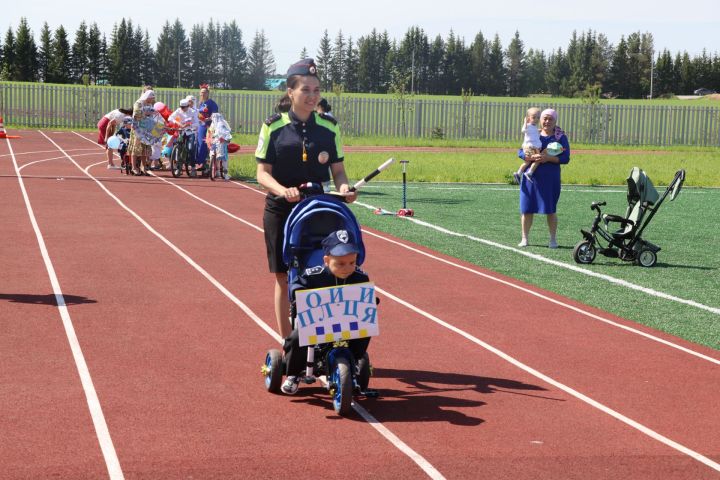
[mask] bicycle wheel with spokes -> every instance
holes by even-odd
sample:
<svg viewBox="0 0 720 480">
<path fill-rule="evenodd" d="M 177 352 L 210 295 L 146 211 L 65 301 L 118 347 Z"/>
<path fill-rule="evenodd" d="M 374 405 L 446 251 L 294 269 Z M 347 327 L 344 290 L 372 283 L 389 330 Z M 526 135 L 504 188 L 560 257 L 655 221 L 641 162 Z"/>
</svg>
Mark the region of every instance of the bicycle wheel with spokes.
<svg viewBox="0 0 720 480">
<path fill-rule="evenodd" d="M 170 167 L 172 176 L 176 178 L 180 177 L 182 173 L 181 150 L 178 146 L 173 146 L 170 157 Z"/>
</svg>

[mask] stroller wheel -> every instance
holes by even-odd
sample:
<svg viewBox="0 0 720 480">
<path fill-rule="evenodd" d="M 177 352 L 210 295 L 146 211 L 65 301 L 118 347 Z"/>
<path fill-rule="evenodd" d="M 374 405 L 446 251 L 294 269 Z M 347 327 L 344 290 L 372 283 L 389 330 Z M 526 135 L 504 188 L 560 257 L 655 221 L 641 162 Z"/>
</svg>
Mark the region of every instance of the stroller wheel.
<svg viewBox="0 0 720 480">
<path fill-rule="evenodd" d="M 595 245 L 591 242 L 587 240 L 583 240 L 576 245 L 573 250 L 573 258 L 577 263 L 584 264 L 590 264 L 594 261 L 596 254 L 596 249 Z"/>
<path fill-rule="evenodd" d="M 649 249 L 643 248 L 638 254 L 636 261 L 638 265 L 645 267 L 651 267 L 655 265 L 657 261 L 657 256 L 655 252 Z"/>
<path fill-rule="evenodd" d="M 265 386 L 268 391 L 274 393 L 279 393 L 283 375 L 282 353 L 276 349 L 272 349 L 267 352 L 265 360 L 261 370 L 264 377 Z"/>
</svg>

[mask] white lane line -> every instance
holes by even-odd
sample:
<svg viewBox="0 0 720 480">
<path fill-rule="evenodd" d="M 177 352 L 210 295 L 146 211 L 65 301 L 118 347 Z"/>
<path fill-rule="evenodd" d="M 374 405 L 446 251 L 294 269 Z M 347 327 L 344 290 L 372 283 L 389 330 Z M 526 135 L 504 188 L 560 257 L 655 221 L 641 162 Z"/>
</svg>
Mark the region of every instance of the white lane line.
<svg viewBox="0 0 720 480">
<path fill-rule="evenodd" d="M 511 287 L 541 299 L 574 311 L 588 317 L 665 345 L 718 365 L 720 365 L 720 360 L 642 331 L 619 323 L 558 300 L 549 297 L 526 286 L 513 283 L 508 281 L 436 256 L 413 247 L 404 243 L 364 229 L 365 233 L 437 261 L 472 273 Z M 541 256 L 532 254 L 510 247 L 485 240 L 477 239 L 479 241 L 500 248 L 513 251 L 543 260 L 564 265 L 560 262 L 556 262 Z M 375 211 L 375 207 L 357 201 L 353 203 Z M 463 237 L 475 238 L 453 232 L 446 231 L 450 234 Z M 410 221 L 417 221 L 412 217 L 401 217 Z M 438 227 L 443 233 L 447 230 Z M 265 193 L 259 190 L 254 189 L 259 193 Z M 622 283 L 619 279 L 610 278 Z M 250 186 L 245 186 L 245 188 L 253 189 Z"/>
<path fill-rule="evenodd" d="M 16 153 L 12 154 L 12 156 L 16 158 L 21 156 L 28 155 L 33 155 L 45 153 L 57 153 L 57 150 L 41 150 L 37 151 L 33 151 Z M 97 149 L 83 148 L 76 149 L 70 149 L 66 150 L 67 152 L 88 151 L 88 152 L 93 151 L 93 152 Z M 0 154 L 0 158 L 5 157 L 10 157 L 11 155 L 10 153 L 6 154 Z M 64 158 L 63 156 L 58 158 Z"/>
<path fill-rule="evenodd" d="M 56 160 L 60 160 L 60 159 L 64 160 L 66 158 L 63 156 L 58 156 L 60 157 L 56 157 L 29 162 L 20 166 L 18 170 L 22 170 L 25 168 L 29 166 L 34 165 L 45 162 Z M 87 154 L 74 155 L 80 157 L 81 156 L 96 155 L 96 153 L 85 153 Z"/>
<path fill-rule="evenodd" d="M 98 440 L 110 478 L 114 480 L 122 480 L 124 477 L 95 388 L 69 313 L 62 290 L 40 228 L 38 224 L 16 159 L 13 154 L 11 143 L 7 140 L 18 180 L 28 213 L 53 290 L 68 342 L 76 365 Z"/>
<path fill-rule="evenodd" d="M 96 182 L 100 188 L 106 192 L 117 204 L 131 215 L 153 234 L 170 248 L 184 260 L 194 268 L 229 299 L 245 312 L 255 323 L 279 343 L 284 340 L 254 312 L 223 285 L 185 253 L 152 227 L 141 217 L 126 205 L 103 184 L 90 174 L 86 172 L 87 176 Z M 353 407 L 368 423 L 394 446 L 412 460 L 431 478 L 435 480 L 441 480 L 446 478 L 423 457 L 412 449 L 383 425 L 361 406 L 353 401 Z M 70 155 L 66 155 L 71 162 L 75 164 L 78 169 L 84 170 Z M 182 188 L 178 187 L 185 192 L 200 200 L 199 198 Z M 60 147 L 48 138 L 61 152 L 65 153 Z M 233 216 L 237 220 L 249 225 L 250 223 Z M 264 232 L 261 228 L 253 226 L 257 231 Z M 221 208 L 215 207 L 219 210 L 225 212 Z M 210 204 L 203 199 L 203 203 Z"/>
<path fill-rule="evenodd" d="M 452 331 L 487 350 L 520 369 L 586 403 L 591 406 L 637 430 L 657 441 L 662 443 L 679 452 L 689 456 L 715 470 L 720 472 L 720 464 L 674 441 L 636 421 L 631 419 L 595 400 L 523 363 L 511 356 L 487 343 L 425 311 L 420 309 L 388 292 L 376 287 L 378 291 L 411 310 L 445 328 Z"/>
<path fill-rule="evenodd" d="M 539 255 L 502 244 L 470 235 L 456 232 L 450 230 L 418 219 L 413 217 L 402 217 L 403 219 L 448 235 L 467 239 L 490 246 L 512 252 L 521 255 L 555 266 L 596 278 L 633 290 L 638 291 L 659 298 L 687 305 L 719 315 L 720 315 L 720 308 L 712 307 L 695 301 L 682 298 L 623 280 L 574 265 L 558 261 Z M 373 210 L 377 208 L 371 205 L 356 201 L 355 204 Z"/>
<path fill-rule="evenodd" d="M 385 237 L 376 233 L 363 230 L 370 235 L 432 259 L 471 273 L 516 289 L 541 299 L 607 324 L 644 337 L 651 340 L 665 345 L 718 365 L 720 365 L 720 360 L 682 346 L 640 330 L 624 325 L 553 298 L 547 296 L 540 292 L 535 291 L 531 289 L 485 273 L 436 256 L 392 239 Z"/>
<path fill-rule="evenodd" d="M 663 435 L 558 381 L 525 364 L 495 347 L 425 311 L 381 288 L 376 286 L 378 291 L 398 303 L 478 345 L 531 375 L 561 390 L 587 404 L 639 431 L 647 436 L 720 472 L 720 465 L 701 454 Z M 516 288 L 526 291 L 525 289 L 513 284 L 454 263 L 445 261 L 429 254 L 425 254 L 429 257 L 478 274 Z M 620 327 L 625 327 L 558 301 L 548 298 L 537 292 L 529 292 L 536 296 L 558 304 L 600 320 L 605 321 Z M 631 331 L 655 339 L 671 346 L 675 345 L 644 333 L 627 327 Z M 383 425 L 376 421 L 367 421 L 376 428 Z M 378 235 L 365 231 L 377 237 L 402 245 Z M 366 411 L 355 408 L 364 418 Z M 425 471 L 426 465 L 418 463 Z M 407 247 L 412 250 L 424 254 L 423 252 Z M 711 361 L 718 362 L 717 360 L 707 357 Z M 677 348 L 684 349 L 684 347 L 676 346 Z M 688 350 L 688 353 L 697 353 Z M 203 200 L 206 205 L 210 203 Z M 414 461 L 418 462 L 412 455 Z"/>
<path fill-rule="evenodd" d="M 582 401 L 608 415 L 641 432 L 651 438 L 720 472 L 720 465 L 701 454 L 663 435 L 562 383 L 525 364 L 495 347 L 423 310 L 377 286 L 378 291 L 400 304 L 480 346 L 520 369 Z M 714 363 L 720 364 L 719 360 L 707 356 L 637 330 L 603 318 L 580 309 L 511 283 L 469 268 L 445 260 L 365 230 L 365 232 L 384 240 L 404 247 L 428 257 L 474 273 L 484 277 L 527 292 L 535 296 L 612 325 L 640 335 L 705 359 Z M 356 409 L 361 415 L 366 416 L 357 407 Z M 204 199 L 203 203 L 211 205 Z M 368 422 L 374 426 L 374 422 Z M 186 192 L 196 198 L 196 196 Z"/>
</svg>

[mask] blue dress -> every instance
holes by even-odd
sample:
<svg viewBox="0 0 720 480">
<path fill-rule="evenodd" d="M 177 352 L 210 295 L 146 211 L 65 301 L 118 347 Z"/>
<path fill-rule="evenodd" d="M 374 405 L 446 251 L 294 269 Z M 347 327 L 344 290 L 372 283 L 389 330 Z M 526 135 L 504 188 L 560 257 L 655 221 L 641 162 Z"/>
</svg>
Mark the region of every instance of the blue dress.
<svg viewBox="0 0 720 480">
<path fill-rule="evenodd" d="M 558 140 L 554 135 L 550 136 L 540 135 L 541 145 L 541 151 L 545 149 L 549 143 L 557 141 L 566 149 L 558 156 L 559 164 L 547 162 L 539 165 L 533 175 L 532 183 L 522 176 L 520 187 L 520 200 L 519 209 L 521 214 L 551 214 L 555 213 L 561 190 L 561 164 L 567 164 L 570 160 L 570 149 L 567 137 L 563 134 Z M 524 159 L 524 151 L 520 150 L 518 156 Z"/>
<path fill-rule="evenodd" d="M 217 113 L 219 109 L 218 105 L 211 99 L 209 99 L 200 105 L 198 111 L 205 119 L 203 122 L 201 119 L 198 131 L 198 142 L 197 147 L 196 162 L 201 165 L 204 165 L 208 155 L 209 151 L 205 138 L 209 127 L 211 123 L 211 117 L 213 113 Z"/>
</svg>

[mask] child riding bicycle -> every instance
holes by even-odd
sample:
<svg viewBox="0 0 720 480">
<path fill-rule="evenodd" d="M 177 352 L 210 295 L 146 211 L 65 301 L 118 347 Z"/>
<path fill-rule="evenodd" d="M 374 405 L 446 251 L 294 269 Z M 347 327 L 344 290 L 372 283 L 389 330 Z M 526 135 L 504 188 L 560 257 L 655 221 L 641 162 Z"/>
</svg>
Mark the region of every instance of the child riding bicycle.
<svg viewBox="0 0 720 480">
<path fill-rule="evenodd" d="M 228 144 L 232 138 L 230 126 L 224 118 L 222 114 L 218 113 L 213 113 L 211 117 L 211 124 L 209 128 L 205 139 L 209 149 L 211 162 L 222 161 L 222 168 L 217 169 L 217 176 L 229 181 L 228 168 Z"/>
</svg>

